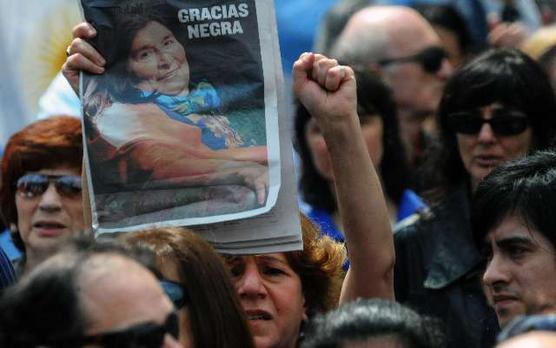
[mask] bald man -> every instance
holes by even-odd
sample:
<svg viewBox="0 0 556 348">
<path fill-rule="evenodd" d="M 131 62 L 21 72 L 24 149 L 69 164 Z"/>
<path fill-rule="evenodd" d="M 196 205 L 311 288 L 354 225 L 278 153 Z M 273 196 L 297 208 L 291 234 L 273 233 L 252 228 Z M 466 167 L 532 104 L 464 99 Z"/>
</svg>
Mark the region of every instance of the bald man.
<svg viewBox="0 0 556 348">
<path fill-rule="evenodd" d="M 66 251 L 51 257 L 39 265 L 12 288 L 8 289 L 0 300 L 0 346 L 11 347 L 58 346 L 70 347 L 87 346 L 134 347 L 143 346 L 167 348 L 176 348 L 183 347 L 177 342 L 178 330 L 177 318 L 172 304 L 163 291 L 154 275 L 146 268 L 117 249 L 92 250 Z"/>
<path fill-rule="evenodd" d="M 453 71 L 445 53 L 441 48 L 441 41 L 431 26 L 421 15 L 411 8 L 400 6 L 370 6 L 356 12 L 350 19 L 332 50 L 332 55 L 343 62 L 364 67 L 377 72 L 392 88 L 397 106 L 400 125 L 400 133 L 410 165 L 414 167 L 421 162 L 426 141 L 425 133 L 423 129 L 424 121 L 436 111 L 446 81 Z"/>
</svg>

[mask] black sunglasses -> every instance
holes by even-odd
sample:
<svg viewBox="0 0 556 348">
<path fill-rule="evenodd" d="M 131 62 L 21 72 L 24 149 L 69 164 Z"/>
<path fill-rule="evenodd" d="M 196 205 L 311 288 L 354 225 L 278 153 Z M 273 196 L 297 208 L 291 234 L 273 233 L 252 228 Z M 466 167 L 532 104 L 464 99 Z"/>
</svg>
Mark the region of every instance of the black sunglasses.
<svg viewBox="0 0 556 348">
<path fill-rule="evenodd" d="M 446 60 L 448 56 L 444 49 L 440 47 L 433 46 L 427 48 L 416 54 L 410 56 L 395 58 L 391 58 L 380 60 L 377 64 L 384 66 L 392 64 L 400 63 L 413 62 L 417 63 L 421 65 L 424 71 L 433 74 L 439 71 L 445 58 Z"/>
<path fill-rule="evenodd" d="M 186 294 L 185 290 L 179 283 L 167 280 L 161 280 L 159 283 L 165 293 L 170 299 L 174 305 L 176 309 L 181 309 L 187 302 Z"/>
<path fill-rule="evenodd" d="M 163 346 L 164 342 L 164 338 L 167 333 L 178 339 L 179 331 L 179 324 L 176 312 L 171 312 L 168 316 L 163 324 L 156 324 L 151 322 L 143 323 L 129 327 L 125 329 L 99 334 L 84 337 L 78 340 L 80 345 L 86 345 L 88 344 L 101 346 L 105 348 L 159 348 Z"/>
<path fill-rule="evenodd" d="M 69 198 L 75 198 L 81 194 L 82 188 L 80 176 L 68 175 L 55 175 L 33 174 L 26 174 L 18 179 L 16 185 L 17 193 L 23 197 L 30 198 L 36 197 L 42 195 L 48 188 L 51 182 L 54 183 L 56 190 L 61 196 Z"/>
<path fill-rule="evenodd" d="M 479 133 L 485 123 L 489 124 L 495 134 L 501 136 L 510 136 L 519 134 L 525 131 L 529 125 L 529 119 L 524 113 L 517 111 L 512 111 L 505 109 L 493 110 L 492 119 L 484 119 L 480 110 L 460 112 L 449 114 L 447 119 L 449 128 L 453 131 L 457 133 L 470 135 Z"/>
</svg>

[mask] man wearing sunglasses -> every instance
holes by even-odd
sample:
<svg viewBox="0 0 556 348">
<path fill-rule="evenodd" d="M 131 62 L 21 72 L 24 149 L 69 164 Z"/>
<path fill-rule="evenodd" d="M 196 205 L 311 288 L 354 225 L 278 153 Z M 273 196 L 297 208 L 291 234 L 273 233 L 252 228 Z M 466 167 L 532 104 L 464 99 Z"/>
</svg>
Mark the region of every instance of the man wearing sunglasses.
<svg viewBox="0 0 556 348">
<path fill-rule="evenodd" d="M 422 160 L 422 153 L 426 142 L 423 129 L 424 121 L 435 112 L 441 96 L 445 82 L 453 70 L 441 45 L 440 40 L 429 23 L 415 11 L 409 8 L 398 6 L 369 6 L 359 11 L 352 16 L 336 43 L 332 54 L 337 58 L 347 63 L 366 67 L 378 73 L 392 88 L 397 105 L 400 124 L 400 133 L 410 165 L 415 166 Z"/>
<path fill-rule="evenodd" d="M 146 348 L 177 348 L 182 347 L 177 340 L 179 328 L 174 306 L 150 271 L 131 257 L 146 259 L 149 265 L 151 256 L 144 251 L 139 254 L 132 250 L 105 242 L 99 245 L 89 240 L 81 240 L 72 244 L 60 253 L 49 258 L 23 277 L 17 285 L 7 290 L 0 299 L 0 347 L 76 347 L 89 346 L 110 348 L 114 347 L 125 348 L 139 347 Z"/>
</svg>

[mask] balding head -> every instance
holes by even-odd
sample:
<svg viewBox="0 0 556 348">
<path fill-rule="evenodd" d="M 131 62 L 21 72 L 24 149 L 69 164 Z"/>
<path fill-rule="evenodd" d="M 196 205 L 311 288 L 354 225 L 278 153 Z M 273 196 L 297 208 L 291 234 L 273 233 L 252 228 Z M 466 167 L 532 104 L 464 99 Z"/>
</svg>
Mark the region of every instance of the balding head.
<svg viewBox="0 0 556 348">
<path fill-rule="evenodd" d="M 101 254 L 92 256 L 82 264 L 83 270 L 77 280 L 81 303 L 91 325 L 87 329 L 88 335 L 118 329 L 142 322 L 163 322 L 172 310 L 172 304 L 166 296 L 152 273 L 134 260 L 121 255 L 113 254 Z"/>
<path fill-rule="evenodd" d="M 414 54 L 429 46 L 440 45 L 439 39 L 430 25 L 418 12 L 410 8 L 401 6 L 369 6 L 355 13 L 348 22 L 344 30 L 337 40 L 333 50 L 333 55 L 340 60 L 362 65 L 366 65 L 383 59 Z"/>
<path fill-rule="evenodd" d="M 137 344 L 142 339 L 161 339 L 160 348 L 181 347 L 174 338 L 176 325 L 163 326 L 167 333 L 162 337 L 157 334 L 165 321 L 171 324 L 175 322 L 173 305 L 163 291 L 154 275 L 144 266 L 129 256 L 137 256 L 140 260 L 149 261 L 144 255 L 146 251 L 134 251 L 116 243 L 102 243 L 96 244 L 91 240 L 76 240 L 67 245 L 60 253 L 50 257 L 23 277 L 20 282 L 6 292 L 0 299 L 0 346 L 81 346 L 91 341 L 98 342 L 108 337 L 112 340 L 128 340 L 135 339 Z M 149 333 L 143 329 L 147 326 L 151 328 L 158 327 L 150 331 L 155 334 L 145 337 Z M 144 331 L 145 335 L 133 335 Z"/>
</svg>

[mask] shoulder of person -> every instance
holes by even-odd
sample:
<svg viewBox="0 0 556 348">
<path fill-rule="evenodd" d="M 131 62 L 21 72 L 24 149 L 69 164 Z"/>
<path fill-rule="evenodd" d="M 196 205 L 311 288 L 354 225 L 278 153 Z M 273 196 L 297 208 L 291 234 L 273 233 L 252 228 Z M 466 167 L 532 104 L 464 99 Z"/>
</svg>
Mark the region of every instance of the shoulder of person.
<svg viewBox="0 0 556 348">
<path fill-rule="evenodd" d="M 419 230 L 433 218 L 434 212 L 428 207 L 424 207 L 426 208 L 421 209 L 405 218 L 396 223 L 394 227 L 394 234 L 396 239 L 404 237 L 415 233 Z"/>
</svg>

